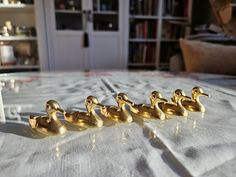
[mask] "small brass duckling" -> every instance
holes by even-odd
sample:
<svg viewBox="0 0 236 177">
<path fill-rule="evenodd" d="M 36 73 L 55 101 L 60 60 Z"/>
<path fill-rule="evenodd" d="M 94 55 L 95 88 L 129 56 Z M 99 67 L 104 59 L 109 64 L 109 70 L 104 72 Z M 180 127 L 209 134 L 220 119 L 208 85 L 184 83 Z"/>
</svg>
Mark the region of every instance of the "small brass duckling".
<svg viewBox="0 0 236 177">
<path fill-rule="evenodd" d="M 131 112 L 132 112 L 137 115 L 141 117 L 148 118 L 156 118 L 162 120 L 164 120 L 166 117 L 163 111 L 159 108 L 158 103 L 160 102 L 164 102 L 164 101 L 160 93 L 156 91 L 153 91 L 150 95 L 150 100 L 151 104 L 150 106 L 143 104 L 135 104 L 130 108 Z"/>
<path fill-rule="evenodd" d="M 186 109 L 190 111 L 203 112 L 205 112 L 205 108 L 201 103 L 199 99 L 199 96 L 207 96 L 208 98 L 208 94 L 204 93 L 202 89 L 203 88 L 198 87 L 194 87 L 192 90 L 192 98 L 189 100 L 182 100 L 182 104 L 185 108 Z"/>
<path fill-rule="evenodd" d="M 159 106 L 164 113 L 170 115 L 187 116 L 188 116 L 188 114 L 187 110 L 183 107 L 182 102 L 184 100 L 190 100 L 192 99 L 186 96 L 185 95 L 183 91 L 179 89 L 175 90 L 175 91 L 173 95 L 173 98 L 170 100 L 173 102 L 162 102 L 158 103 Z"/>
<path fill-rule="evenodd" d="M 126 110 L 125 106 L 126 104 L 130 105 L 134 105 L 133 104 L 129 99 L 127 95 L 123 93 L 119 93 L 116 97 L 117 106 L 105 106 L 101 107 L 101 112 L 103 116 L 111 120 L 118 122 L 127 122 L 129 123 L 133 121 L 133 119 L 129 112 Z"/>
<path fill-rule="evenodd" d="M 55 101 L 54 100 L 50 100 L 46 102 L 46 108 L 45 108 L 48 115 L 46 116 L 30 116 L 29 119 L 29 124 L 32 129 L 36 131 L 45 135 L 51 135 L 64 134 L 67 130 L 66 128 L 61 122 L 57 116 L 58 111 L 59 112 L 64 113 L 64 110 L 61 109 L 59 104 Z"/>
<path fill-rule="evenodd" d="M 102 127 L 103 125 L 103 120 L 99 117 L 95 111 L 96 106 L 104 106 L 102 105 L 101 105 L 96 97 L 92 96 L 88 96 L 86 100 L 85 101 L 85 106 L 87 110 L 87 112 L 80 112 L 78 111 L 67 113 L 64 114 L 65 120 L 68 121 L 68 122 L 81 127 Z"/>
</svg>

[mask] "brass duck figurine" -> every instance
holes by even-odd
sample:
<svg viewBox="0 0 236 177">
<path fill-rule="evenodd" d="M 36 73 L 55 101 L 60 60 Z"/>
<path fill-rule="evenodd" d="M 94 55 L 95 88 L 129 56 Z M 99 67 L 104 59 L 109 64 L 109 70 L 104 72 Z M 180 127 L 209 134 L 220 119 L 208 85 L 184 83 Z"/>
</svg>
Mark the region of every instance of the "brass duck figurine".
<svg viewBox="0 0 236 177">
<path fill-rule="evenodd" d="M 162 97 L 160 93 L 156 91 L 153 91 L 150 95 L 150 99 L 151 105 L 139 104 L 135 104 L 131 106 L 130 110 L 135 114 L 141 117 L 148 118 L 156 118 L 161 120 L 165 120 L 166 117 L 163 111 L 159 108 L 158 103 L 163 102 Z"/>
<path fill-rule="evenodd" d="M 101 105 L 96 97 L 92 96 L 88 96 L 86 100 L 85 101 L 85 106 L 87 110 L 87 112 L 80 112 L 78 111 L 66 113 L 66 111 L 64 115 L 65 119 L 65 120 L 72 124 L 82 127 L 102 127 L 103 125 L 103 120 L 99 117 L 95 111 L 95 108 L 98 106 L 104 106 L 102 105 Z"/>
<path fill-rule="evenodd" d="M 190 111 L 203 112 L 205 112 L 205 108 L 202 104 L 199 99 L 199 96 L 207 96 L 208 98 L 208 94 L 204 93 L 202 88 L 198 87 L 194 87 L 192 90 L 192 98 L 191 98 L 187 100 L 182 100 L 182 104 L 185 108 L 186 109 Z"/>
<path fill-rule="evenodd" d="M 129 123 L 133 121 L 133 119 L 129 112 L 126 110 L 125 106 L 126 104 L 130 106 L 130 105 L 134 105 L 133 104 L 129 99 L 127 95 L 123 93 L 119 93 L 116 97 L 117 106 L 105 106 L 101 107 L 101 113 L 104 117 L 114 121 L 117 122 L 125 122 Z"/>
<path fill-rule="evenodd" d="M 188 112 L 187 111 L 182 104 L 182 101 L 185 100 L 191 100 L 191 98 L 187 97 L 183 91 L 179 89 L 175 90 L 175 91 L 171 100 L 171 102 L 162 102 L 158 103 L 158 105 L 165 114 L 172 115 L 184 116 L 188 116 Z"/>
<path fill-rule="evenodd" d="M 46 102 L 46 108 L 47 116 L 30 116 L 28 122 L 29 120 L 29 124 L 32 129 L 42 134 L 47 135 L 51 135 L 64 134 L 67 130 L 66 128 L 61 122 L 57 116 L 57 112 L 64 113 L 64 111 L 60 106 L 55 100 L 50 100 Z"/>
</svg>

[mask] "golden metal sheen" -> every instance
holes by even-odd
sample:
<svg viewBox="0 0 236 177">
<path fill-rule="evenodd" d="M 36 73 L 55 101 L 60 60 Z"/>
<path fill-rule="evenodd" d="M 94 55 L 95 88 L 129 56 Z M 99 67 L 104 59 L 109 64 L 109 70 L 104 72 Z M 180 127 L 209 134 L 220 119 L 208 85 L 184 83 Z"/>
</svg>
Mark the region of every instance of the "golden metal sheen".
<svg viewBox="0 0 236 177">
<path fill-rule="evenodd" d="M 164 113 L 159 107 L 158 103 L 165 102 L 162 97 L 160 93 L 156 91 L 153 91 L 149 96 L 151 104 L 150 106 L 143 104 L 136 104 L 132 105 L 130 109 L 131 111 L 132 112 L 140 117 L 149 118 L 156 118 L 161 120 L 165 120 L 166 117 Z"/>
<path fill-rule="evenodd" d="M 202 89 L 203 88 L 198 87 L 194 87 L 192 90 L 192 98 L 187 100 L 182 100 L 182 104 L 185 108 L 186 109 L 190 111 L 203 112 L 205 112 L 205 108 L 202 104 L 199 99 L 200 96 L 207 96 L 208 98 L 208 94 L 204 93 Z"/>
<path fill-rule="evenodd" d="M 134 105 L 133 104 L 129 99 L 127 95 L 123 93 L 119 93 L 116 97 L 116 101 L 118 106 L 105 106 L 101 107 L 101 112 L 103 116 L 111 120 L 118 122 L 127 122 L 129 123 L 133 121 L 133 119 L 129 112 L 126 110 L 125 106 L 126 104 L 130 106 L 130 105 Z"/>
<path fill-rule="evenodd" d="M 36 131 L 45 135 L 51 135 L 64 134 L 67 130 L 66 128 L 61 122 L 57 116 L 57 112 L 64 113 L 64 110 L 61 109 L 59 104 L 55 101 L 54 100 L 50 100 L 46 102 L 46 108 L 47 116 L 30 116 L 29 119 L 29 124 L 32 129 Z"/>
<path fill-rule="evenodd" d="M 65 120 L 72 124 L 82 127 L 102 127 L 103 125 L 103 120 L 99 117 L 95 111 L 96 106 L 103 107 L 103 105 L 101 105 L 96 97 L 92 96 L 88 96 L 86 100 L 85 101 L 85 106 L 87 110 L 87 112 L 80 112 L 78 111 L 66 113 L 66 111 L 64 115 L 65 119 Z"/>
<path fill-rule="evenodd" d="M 191 98 L 184 95 L 186 94 L 181 90 L 179 89 L 175 90 L 175 91 L 171 100 L 171 102 L 164 102 L 158 103 L 158 105 L 165 114 L 172 115 L 184 116 L 188 116 L 188 113 L 184 106 L 182 105 L 182 101 L 185 100 L 191 100 Z"/>
</svg>

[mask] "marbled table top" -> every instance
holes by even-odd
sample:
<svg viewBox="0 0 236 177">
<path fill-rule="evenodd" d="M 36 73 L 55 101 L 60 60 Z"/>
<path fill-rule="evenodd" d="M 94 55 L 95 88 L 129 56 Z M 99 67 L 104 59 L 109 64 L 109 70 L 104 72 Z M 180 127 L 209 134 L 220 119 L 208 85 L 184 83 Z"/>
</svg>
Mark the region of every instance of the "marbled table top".
<svg viewBox="0 0 236 177">
<path fill-rule="evenodd" d="M 2 92 L 6 122 L 0 124 L 0 177 L 26 177 L 55 176 L 59 177 L 72 176 L 90 177 L 94 176 L 103 177 L 117 176 L 124 177 L 134 177 L 143 176 L 147 177 L 184 176 L 235 176 L 236 172 L 236 77 L 200 74 L 181 74 L 177 75 L 159 72 L 128 72 L 115 71 L 111 72 L 85 72 L 63 73 L 21 73 L 0 75 L 0 80 L 5 83 Z M 119 92 L 126 92 L 135 103 L 149 103 L 148 95 L 154 90 L 160 91 L 165 98 L 170 99 L 173 91 L 178 88 L 183 89 L 188 96 L 193 86 L 201 86 L 211 98 L 201 98 L 202 103 L 206 106 L 207 110 L 205 114 L 199 113 L 192 113 L 186 118 L 174 116 L 164 121 L 156 120 L 143 120 L 137 119 L 129 124 L 122 123 L 113 125 L 107 124 L 101 128 L 87 129 L 83 131 L 70 130 L 63 136 L 56 136 L 43 138 L 33 134 L 28 125 L 27 119 L 30 114 L 40 115 L 45 113 L 44 108 L 45 100 L 56 99 L 64 109 L 71 110 L 84 110 L 84 99 L 89 95 L 94 95 L 104 104 L 115 104 L 114 95 Z"/>
</svg>

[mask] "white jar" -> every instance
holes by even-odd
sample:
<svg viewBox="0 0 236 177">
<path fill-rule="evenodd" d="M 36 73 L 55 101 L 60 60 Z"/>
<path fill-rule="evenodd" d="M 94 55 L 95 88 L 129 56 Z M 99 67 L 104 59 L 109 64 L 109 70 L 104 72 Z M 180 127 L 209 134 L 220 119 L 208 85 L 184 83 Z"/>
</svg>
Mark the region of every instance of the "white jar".
<svg viewBox="0 0 236 177">
<path fill-rule="evenodd" d="M 13 46 L 7 45 L 0 45 L 0 60 L 2 65 L 12 65 L 16 64 L 16 59 L 14 55 Z"/>
</svg>

